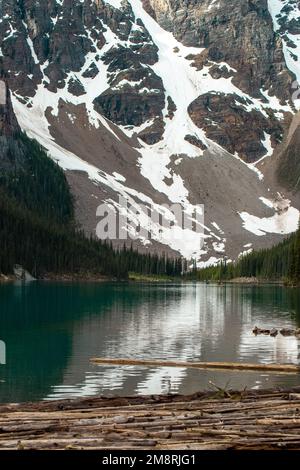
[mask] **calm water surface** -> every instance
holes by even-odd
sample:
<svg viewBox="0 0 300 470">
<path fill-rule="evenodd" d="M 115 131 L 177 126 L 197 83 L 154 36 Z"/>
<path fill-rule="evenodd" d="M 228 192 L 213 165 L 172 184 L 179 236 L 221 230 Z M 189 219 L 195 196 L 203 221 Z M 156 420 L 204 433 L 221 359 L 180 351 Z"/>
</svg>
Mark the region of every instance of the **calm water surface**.
<svg viewBox="0 0 300 470">
<path fill-rule="evenodd" d="M 254 337 L 251 329 L 256 325 L 264 327 L 300 327 L 300 293 L 298 289 L 288 289 L 276 286 L 224 286 L 200 284 L 129 284 L 125 283 L 81 284 L 30 283 L 26 285 L 18 284 L 0 285 L 0 339 L 5 341 L 7 349 L 7 365 L 0 365 L 0 402 L 13 402 L 74 397 L 99 394 L 110 395 L 178 392 L 187 393 L 210 388 L 210 380 L 221 387 L 240 388 L 255 388 L 279 385 L 285 386 L 300 385 L 300 376 L 274 373 L 201 371 L 173 368 L 120 367 L 92 365 L 89 360 L 92 356 L 113 357 L 272 363 L 300 363 L 300 339 L 281 337 Z"/>
</svg>

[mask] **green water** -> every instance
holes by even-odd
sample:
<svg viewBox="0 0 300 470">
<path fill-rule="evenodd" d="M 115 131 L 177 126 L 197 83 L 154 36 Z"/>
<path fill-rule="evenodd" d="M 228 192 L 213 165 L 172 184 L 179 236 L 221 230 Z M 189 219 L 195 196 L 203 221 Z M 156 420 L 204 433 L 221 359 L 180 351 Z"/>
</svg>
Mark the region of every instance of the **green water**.
<svg viewBox="0 0 300 470">
<path fill-rule="evenodd" d="M 109 395 L 176 392 L 187 393 L 211 387 L 210 381 L 220 386 L 257 388 L 278 385 L 287 386 L 300 384 L 299 375 L 284 375 L 275 373 L 198 371 L 181 368 L 159 368 L 98 366 L 90 364 L 89 359 L 96 356 L 215 361 L 236 361 L 270 363 L 300 363 L 300 339 L 281 337 L 255 337 L 251 331 L 255 325 L 267 327 L 300 327 L 300 293 L 298 289 L 288 289 L 276 286 L 253 287 L 247 286 L 223 286 L 199 284 L 133 284 L 121 283 L 86 284 L 30 283 L 0 285 L 0 339 L 6 343 L 6 365 L 0 365 L 0 402 L 14 402 L 73 397 L 98 394 Z"/>
</svg>

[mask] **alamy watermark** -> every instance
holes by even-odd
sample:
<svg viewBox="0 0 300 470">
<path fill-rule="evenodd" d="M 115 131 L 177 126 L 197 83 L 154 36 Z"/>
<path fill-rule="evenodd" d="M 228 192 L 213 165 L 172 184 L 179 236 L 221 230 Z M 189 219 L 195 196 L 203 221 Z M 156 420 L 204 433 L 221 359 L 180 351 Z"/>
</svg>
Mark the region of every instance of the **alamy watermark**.
<svg viewBox="0 0 300 470">
<path fill-rule="evenodd" d="M 4 81 L 0 80 L 0 105 L 6 105 L 6 85 Z"/>
<path fill-rule="evenodd" d="M 156 205 L 146 204 L 138 204 L 134 200 L 130 200 L 120 196 L 118 202 L 114 201 L 109 201 L 98 206 L 96 214 L 99 219 L 96 229 L 96 234 L 99 239 L 106 240 L 135 240 L 140 239 L 146 243 L 151 240 L 162 241 L 166 240 L 171 241 L 183 241 L 188 234 L 198 234 L 203 236 L 198 237 L 200 241 L 204 241 L 204 205 L 198 205 L 186 207 L 180 203 Z"/>
<path fill-rule="evenodd" d="M 0 340 L 0 363 L 1 365 L 5 365 L 6 363 L 6 345 L 4 341 Z"/>
<path fill-rule="evenodd" d="M 292 100 L 294 104 L 296 100 L 297 101 L 300 100 L 300 85 L 298 81 L 296 80 L 294 80 L 291 86 L 292 90 L 294 90 L 292 94 Z"/>
</svg>

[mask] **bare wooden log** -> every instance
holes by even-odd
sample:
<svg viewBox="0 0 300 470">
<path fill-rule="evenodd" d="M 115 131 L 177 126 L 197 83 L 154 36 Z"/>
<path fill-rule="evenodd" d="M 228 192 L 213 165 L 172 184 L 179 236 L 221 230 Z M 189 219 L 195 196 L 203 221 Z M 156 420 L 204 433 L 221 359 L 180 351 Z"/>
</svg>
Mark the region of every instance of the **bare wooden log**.
<svg viewBox="0 0 300 470">
<path fill-rule="evenodd" d="M 300 394 L 298 393 L 290 393 L 289 395 L 289 399 L 295 401 L 300 401 Z"/>
<path fill-rule="evenodd" d="M 296 373 L 300 372 L 300 366 L 292 364 L 256 364 L 244 363 L 222 362 L 195 362 L 160 360 L 148 360 L 120 358 L 91 358 L 90 360 L 92 363 L 105 365 L 106 364 L 123 366 L 126 365 L 133 365 L 151 367 L 177 367 L 205 369 L 239 370 L 253 371 L 288 372 Z"/>
</svg>

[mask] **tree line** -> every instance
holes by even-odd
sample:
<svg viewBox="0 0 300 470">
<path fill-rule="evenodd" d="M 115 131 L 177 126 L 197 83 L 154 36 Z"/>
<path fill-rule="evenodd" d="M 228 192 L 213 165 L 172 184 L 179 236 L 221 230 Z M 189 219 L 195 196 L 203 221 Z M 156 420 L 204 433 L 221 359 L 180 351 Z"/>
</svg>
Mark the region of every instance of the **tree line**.
<svg viewBox="0 0 300 470">
<path fill-rule="evenodd" d="M 14 159 L 11 155 L 11 167 L 9 171 L 0 169 L 0 273 L 9 274 L 13 272 L 14 265 L 20 264 L 37 278 L 42 278 L 49 273 L 58 274 L 73 274 L 88 273 L 126 279 L 130 271 L 147 275 L 158 275 L 181 276 L 182 262 L 181 258 L 170 258 L 164 255 L 141 254 L 132 248 L 125 247 L 115 250 L 110 243 L 86 236 L 82 230 L 78 229 L 74 216 L 74 202 L 64 173 L 59 166 L 50 159 L 40 145 L 23 134 L 16 136 L 24 153 L 22 165 L 14 165 Z"/>
<path fill-rule="evenodd" d="M 228 280 L 241 277 L 254 277 L 269 280 L 285 280 L 290 283 L 297 284 L 300 282 L 300 228 L 295 233 L 291 235 L 283 241 L 269 249 L 264 249 L 252 252 L 242 256 L 235 263 L 229 263 L 224 260 L 220 262 L 217 266 L 213 266 L 202 269 L 196 272 L 196 278 L 200 280 Z"/>
</svg>

